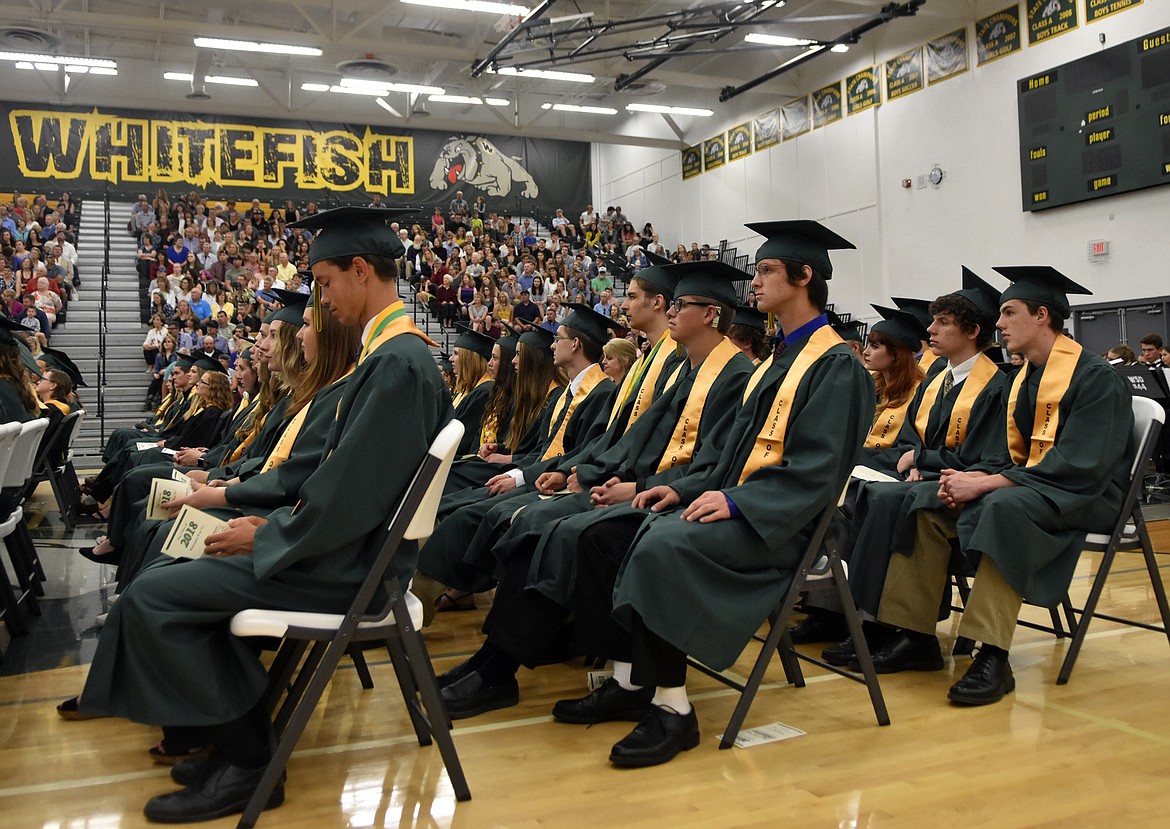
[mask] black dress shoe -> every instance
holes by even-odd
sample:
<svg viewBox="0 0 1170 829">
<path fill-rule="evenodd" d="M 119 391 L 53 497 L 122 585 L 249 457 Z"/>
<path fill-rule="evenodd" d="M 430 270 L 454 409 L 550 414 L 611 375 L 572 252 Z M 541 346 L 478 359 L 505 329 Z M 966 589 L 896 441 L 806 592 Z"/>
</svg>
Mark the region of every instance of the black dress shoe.
<svg viewBox="0 0 1170 829">
<path fill-rule="evenodd" d="M 449 716 L 453 719 L 462 719 L 472 717 L 488 711 L 500 709 L 516 705 L 519 701 L 518 684 L 514 677 L 500 684 L 494 685 L 487 685 L 482 675 L 472 670 L 465 676 L 442 689 L 441 694 Z"/>
<path fill-rule="evenodd" d="M 700 738 L 696 715 L 693 708 L 685 715 L 654 704 L 650 711 L 632 732 L 612 747 L 609 759 L 614 765 L 626 767 L 642 767 L 662 764 L 669 761 L 682 751 L 690 750 L 699 744 Z"/>
<path fill-rule="evenodd" d="M 1014 691 L 1015 685 L 1014 677 L 1010 664 L 1006 658 L 990 653 L 985 649 L 981 649 L 962 678 L 951 687 L 947 697 L 953 702 L 965 705 L 988 705 L 999 701 L 1008 693 Z"/>
<path fill-rule="evenodd" d="M 561 700 L 554 704 L 553 715 L 557 721 L 575 724 L 593 724 L 612 721 L 623 721 L 640 722 L 649 712 L 653 691 L 650 687 L 627 691 L 612 676 L 587 696 L 577 699 Z"/>
<path fill-rule="evenodd" d="M 835 612 L 818 608 L 810 608 L 809 615 L 798 624 L 790 629 L 789 633 L 794 644 L 810 644 L 824 642 L 838 642 L 849 635 L 848 626 L 843 615 Z"/>
<path fill-rule="evenodd" d="M 146 805 L 144 812 L 149 821 L 162 823 L 182 823 L 207 821 L 242 812 L 256 789 L 266 768 L 248 769 L 225 763 L 219 763 L 209 772 L 201 783 L 189 786 L 180 791 L 154 797 Z M 264 808 L 269 810 L 283 804 L 284 794 L 283 785 L 277 785 Z"/>
<path fill-rule="evenodd" d="M 872 653 L 875 672 L 879 674 L 886 674 L 904 671 L 937 671 L 945 667 L 937 637 L 921 638 L 913 638 L 905 632 L 899 632 L 891 637 L 876 651 Z M 860 661 L 855 657 L 849 662 L 849 668 L 854 671 L 861 671 Z"/>
<path fill-rule="evenodd" d="M 855 660 L 857 655 L 852 636 L 849 637 L 835 645 L 824 648 L 821 653 L 822 660 L 833 666 L 842 667 L 849 666 L 853 660 Z"/>
<path fill-rule="evenodd" d="M 468 660 L 441 674 L 436 677 L 437 684 L 440 689 L 448 687 L 469 674 L 474 671 L 469 660 Z"/>
<path fill-rule="evenodd" d="M 203 785 L 211 774 L 223 763 L 213 755 L 204 758 L 180 760 L 171 766 L 170 777 L 176 783 L 185 787 L 199 787 Z M 282 785 L 287 778 L 286 773 L 282 772 L 281 779 Z"/>
</svg>

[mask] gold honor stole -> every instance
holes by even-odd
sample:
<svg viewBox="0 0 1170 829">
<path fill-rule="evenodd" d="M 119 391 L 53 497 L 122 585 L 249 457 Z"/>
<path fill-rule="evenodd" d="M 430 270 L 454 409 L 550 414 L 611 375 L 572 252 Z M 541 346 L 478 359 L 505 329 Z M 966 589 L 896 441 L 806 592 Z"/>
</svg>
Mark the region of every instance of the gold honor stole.
<svg viewBox="0 0 1170 829">
<path fill-rule="evenodd" d="M 267 418 L 267 413 L 259 418 L 258 422 L 254 421 L 248 433 L 243 440 L 232 453 L 226 463 L 231 463 L 238 460 L 252 443 L 259 432 L 262 428 Z"/>
<path fill-rule="evenodd" d="M 283 431 L 277 443 L 263 465 L 261 473 L 269 471 L 287 460 L 291 453 L 293 445 L 301 430 L 309 411 L 316 402 L 314 398 L 296 414 Z M 352 365 L 347 372 L 336 380 L 330 386 L 350 376 L 356 368 Z"/>
<path fill-rule="evenodd" d="M 907 415 L 909 406 L 912 401 L 914 389 L 908 399 L 898 407 L 887 407 L 878 412 L 875 418 L 874 424 L 864 443 L 865 448 L 881 449 L 887 448 L 895 443 Z"/>
<path fill-rule="evenodd" d="M 943 358 L 939 355 L 935 355 L 928 346 L 923 352 L 918 361 L 919 368 L 922 368 L 925 373 L 929 373 L 930 368 L 934 365 L 934 363 Z"/>
<path fill-rule="evenodd" d="M 358 360 L 359 365 L 372 353 L 382 345 L 400 334 L 412 334 L 419 337 L 429 346 L 436 347 L 440 345 L 432 340 L 416 326 L 407 314 L 403 303 L 399 301 L 392 304 L 379 313 L 374 319 L 369 337 L 364 341 L 362 350 Z"/>
<path fill-rule="evenodd" d="M 594 363 L 587 370 L 576 392 L 568 404 L 568 411 L 560 422 L 559 427 L 546 450 L 541 456 L 541 460 L 546 460 L 564 454 L 563 441 L 567 425 L 577 407 L 599 383 L 608 378 L 598 364 Z M 565 394 L 562 394 L 560 399 L 555 406 L 551 422 L 556 423 L 565 407 Z"/>
<path fill-rule="evenodd" d="M 632 426 L 653 400 L 654 388 L 666 361 L 677 347 L 667 329 L 650 352 L 639 359 L 626 375 L 611 411 L 607 427 L 613 423 L 628 400 L 629 396 L 637 385 L 635 401 L 626 425 L 627 429 Z"/>
<path fill-rule="evenodd" d="M 1035 407 L 1033 431 L 1029 441 L 1029 447 L 1025 447 L 1023 436 L 1016 423 L 1014 415 L 1020 390 L 1032 368 L 1030 364 L 1018 373 L 1011 387 L 1008 406 L 1007 431 L 1009 452 L 1014 463 L 1030 467 L 1040 463 L 1044 455 L 1054 444 L 1060 418 L 1059 403 L 1069 389 L 1075 368 L 1082 352 L 1082 345 L 1063 335 L 1058 335 L 1046 364 L 1044 375 L 1040 382 Z"/>
<path fill-rule="evenodd" d="M 782 462 L 786 429 L 798 387 L 808 369 L 832 347 L 844 341 L 829 325 L 824 325 L 814 332 L 787 372 L 777 392 L 770 412 L 764 422 L 738 480 L 738 484 L 743 484 L 749 476 L 762 467 L 769 465 L 778 465 Z M 743 397 L 745 404 L 767 370 L 772 364 L 774 358 L 768 357 L 755 372 L 749 382 Z"/>
<path fill-rule="evenodd" d="M 700 367 L 695 380 L 666 449 L 656 470 L 659 474 L 669 468 L 690 463 L 693 456 L 701 419 L 710 389 L 725 367 L 741 351 L 729 339 L 725 339 L 711 351 Z M 670 380 L 671 386 L 689 362 L 685 362 Z"/>
<path fill-rule="evenodd" d="M 457 408 L 470 393 L 471 392 L 464 392 L 457 395 L 453 400 L 453 407 Z M 492 380 L 490 374 L 484 374 L 475 384 L 472 389 L 473 391 L 485 383 Z"/>
<path fill-rule="evenodd" d="M 948 421 L 945 442 L 946 447 L 954 449 L 962 444 L 971 418 L 971 410 L 976 400 L 983 390 L 999 371 L 995 364 L 985 355 L 981 354 L 977 359 L 968 376 L 963 384 Z M 937 373 L 924 392 L 915 420 L 915 428 L 921 440 L 926 443 L 926 433 L 931 412 L 940 399 L 942 386 L 947 372 L 944 370 Z"/>
</svg>

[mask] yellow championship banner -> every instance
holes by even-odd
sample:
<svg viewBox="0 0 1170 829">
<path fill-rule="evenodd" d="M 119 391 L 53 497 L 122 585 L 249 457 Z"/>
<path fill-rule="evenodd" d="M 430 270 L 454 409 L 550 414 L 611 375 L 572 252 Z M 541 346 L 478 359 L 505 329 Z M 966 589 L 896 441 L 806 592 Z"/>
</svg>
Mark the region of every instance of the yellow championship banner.
<svg viewBox="0 0 1170 829">
<path fill-rule="evenodd" d="M 408 198 L 413 204 L 445 204 L 460 189 L 468 195 L 570 204 L 588 202 L 590 183 L 590 146 L 587 142 L 393 128 L 301 120 L 282 121 L 160 111 L 59 107 L 0 102 L 0 164 L 12 188 L 32 190 L 45 180 L 79 190 L 108 184 L 125 195 L 145 185 L 187 187 L 250 198 L 267 192 L 269 199 L 299 198 L 306 193 L 365 193 Z"/>
</svg>

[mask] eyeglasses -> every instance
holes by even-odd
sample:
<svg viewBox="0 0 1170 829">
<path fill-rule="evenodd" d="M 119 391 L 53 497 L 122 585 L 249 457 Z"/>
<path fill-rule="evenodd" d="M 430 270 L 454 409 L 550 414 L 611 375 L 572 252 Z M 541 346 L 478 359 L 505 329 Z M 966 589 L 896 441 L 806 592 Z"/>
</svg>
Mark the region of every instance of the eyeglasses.
<svg viewBox="0 0 1170 829">
<path fill-rule="evenodd" d="M 669 307 L 674 309 L 676 313 L 680 312 L 688 306 L 692 306 L 713 307 L 713 303 L 687 300 L 683 299 L 674 299 L 669 303 Z"/>
<path fill-rule="evenodd" d="M 755 267 L 755 273 L 759 276 L 766 276 L 770 273 L 784 271 L 786 274 L 786 269 L 782 266 L 779 267 L 761 263 L 757 263 Z"/>
<path fill-rule="evenodd" d="M 569 341 L 577 339 L 576 337 L 569 337 L 565 336 L 555 335 L 554 338 L 554 342 L 561 341 Z"/>
</svg>

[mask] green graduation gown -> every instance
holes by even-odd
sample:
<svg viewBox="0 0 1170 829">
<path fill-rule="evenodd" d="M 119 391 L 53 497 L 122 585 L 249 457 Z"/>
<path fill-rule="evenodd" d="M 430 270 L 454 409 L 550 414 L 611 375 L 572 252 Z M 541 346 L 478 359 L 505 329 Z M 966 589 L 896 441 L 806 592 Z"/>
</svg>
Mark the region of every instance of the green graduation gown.
<svg viewBox="0 0 1170 829">
<path fill-rule="evenodd" d="M 813 522 L 826 505 L 835 502 L 856 460 L 872 419 L 874 396 L 872 378 L 846 346 L 835 344 L 807 370 L 797 388 L 786 428 L 782 463 L 758 468 L 742 485 L 738 482 L 785 375 L 809 339 L 795 340 L 767 370 L 733 422 L 721 454 L 699 453 L 687 474 L 670 483 L 686 505 L 707 490 L 721 490 L 736 507 L 736 517 L 709 523 L 680 521 L 680 509 L 647 514 L 619 571 L 613 599 L 615 619 L 628 627 L 636 612 L 650 630 L 683 651 L 716 669 L 729 668 L 779 599 L 803 553 Z"/>
<path fill-rule="evenodd" d="M 920 385 L 908 411 L 907 420 L 894 447 L 897 456 L 913 450 L 916 465 L 925 480 L 918 482 L 858 482 L 852 521 L 853 537 L 852 550 L 848 557 L 850 586 L 858 606 L 876 617 L 897 529 L 903 520 L 905 499 L 909 493 L 920 490 L 927 494 L 936 493 L 942 469 L 966 470 L 1006 450 L 1004 424 L 1008 378 L 998 371 L 985 386 L 972 406 L 970 421 L 961 444 L 953 448 L 946 447 L 948 425 L 956 402 L 969 378 L 954 386 L 948 395 L 939 394 L 929 413 L 925 442 L 914 426 L 928 382 Z"/>
<path fill-rule="evenodd" d="M 477 592 L 491 588 L 492 556 L 490 550 L 498 518 L 491 511 L 506 511 L 508 516 L 526 502 L 518 499 L 527 496 L 536 499 L 533 483 L 543 472 L 555 467 L 557 459 L 541 460 L 541 455 L 560 428 L 560 420 L 568 414 L 567 404 L 552 423 L 540 450 L 525 458 L 523 467 L 525 484 L 501 495 L 492 498 L 483 487 L 444 496 L 448 513 L 424 546 L 419 563 L 420 571 L 442 583 L 458 589 Z M 616 387 L 611 379 L 605 377 L 589 391 L 585 399 L 577 404 L 566 422 L 562 444 L 566 452 L 572 452 L 605 431 Z M 568 387 L 561 394 L 568 394 Z"/>
<path fill-rule="evenodd" d="M 659 399 L 613 447 L 577 467 L 578 480 L 586 492 L 531 504 L 514 517 L 512 524 L 493 550 L 501 559 L 520 554 L 530 554 L 529 585 L 563 607 L 569 605 L 575 581 L 576 541 L 586 528 L 633 509 L 624 504 L 594 509 L 587 490 L 616 476 L 624 482 L 636 482 L 639 491 L 670 482 L 686 474 L 687 464 L 657 472 L 657 467 L 691 396 L 699 368 L 693 368 Z M 739 409 L 743 392 L 755 366 L 744 355 L 738 355 L 726 365 L 705 395 L 692 458 L 702 452 L 719 453 Z"/>
<path fill-rule="evenodd" d="M 478 451 L 483 417 L 495 383 L 489 380 L 478 385 L 466 394 L 455 409 L 455 417 L 464 424 L 465 431 L 457 452 L 457 457 Z"/>
<path fill-rule="evenodd" d="M 1060 417 L 1054 443 L 1039 463 L 1031 467 L 1014 464 L 1006 453 L 1006 420 L 1003 427 L 1002 452 L 973 466 L 972 470 L 1003 474 L 1019 486 L 992 491 L 964 508 L 957 522 L 959 548 L 974 564 L 982 554 L 990 556 L 1006 582 L 1029 602 L 1052 607 L 1066 594 L 1087 532 L 1108 532 L 1122 504 L 1132 452 L 1132 396 L 1121 376 L 1099 356 L 1082 350 L 1068 388 L 1059 404 Z M 1039 385 L 1047 366 L 1029 366 L 1012 416 L 1029 447 Z M 910 554 L 914 546 L 915 512 L 920 509 L 943 509 L 936 492 L 917 488 L 908 493 L 904 508 L 906 517 L 894 551 Z"/>
<path fill-rule="evenodd" d="M 296 508 L 279 508 L 255 534 L 252 556 L 159 562 L 143 570 L 115 604 L 102 633 L 82 698 L 82 710 L 163 725 L 211 726 L 230 722 L 252 709 L 266 687 L 266 673 L 250 644 L 231 635 L 229 625 L 235 612 L 251 607 L 344 612 L 384 538 L 387 519 L 399 502 L 432 440 L 453 415 L 449 394 L 422 339 L 409 333 L 385 341 L 362 361 L 348 381 L 326 440 L 326 457 L 302 485 Z M 415 569 L 417 546 L 405 544 L 392 564 L 403 585 Z"/>
</svg>

